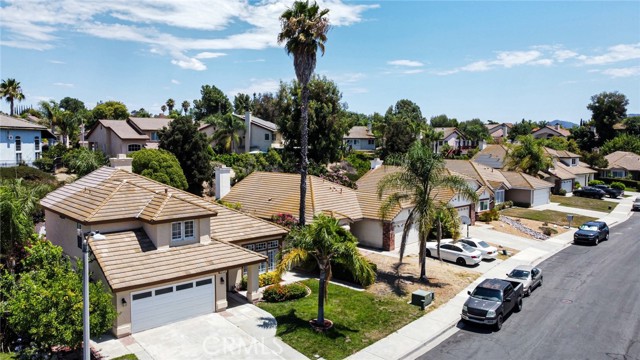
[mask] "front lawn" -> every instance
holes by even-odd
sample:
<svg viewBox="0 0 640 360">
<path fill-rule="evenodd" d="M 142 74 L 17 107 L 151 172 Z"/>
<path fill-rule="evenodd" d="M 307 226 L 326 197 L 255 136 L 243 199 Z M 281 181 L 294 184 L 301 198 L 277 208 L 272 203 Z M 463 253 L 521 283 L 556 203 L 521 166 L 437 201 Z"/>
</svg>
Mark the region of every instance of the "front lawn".
<svg viewBox="0 0 640 360">
<path fill-rule="evenodd" d="M 278 324 L 277 334 L 283 341 L 313 360 L 318 356 L 327 359 L 343 359 L 395 331 L 424 314 L 418 307 L 407 304 L 407 298 L 390 295 L 382 296 L 363 291 L 358 291 L 331 284 L 329 286 L 328 300 L 325 304 L 325 317 L 334 322 L 334 327 L 325 333 L 315 333 L 309 325 L 309 320 L 317 318 L 317 308 L 318 280 L 308 280 L 304 282 L 312 291 L 311 295 L 301 299 L 279 303 L 258 303 L 259 307 L 275 316 Z"/>
<path fill-rule="evenodd" d="M 551 210 L 534 210 L 530 209 L 514 207 L 501 211 L 501 214 L 510 217 L 521 218 L 544 222 L 552 224 L 556 224 L 562 226 L 568 226 L 567 213 Z M 572 224 L 570 224 L 574 227 L 586 222 L 596 220 L 596 218 L 574 214 Z"/>
<path fill-rule="evenodd" d="M 575 196 L 568 197 L 555 195 L 551 195 L 550 201 L 565 206 L 584 209 L 597 211 L 604 212 L 610 212 L 609 207 L 614 208 L 617 204 L 612 203 L 612 202 L 595 199 Z"/>
<path fill-rule="evenodd" d="M 16 358 L 14 353 L 10 353 L 0 352 L 0 360 L 14 360 Z"/>
</svg>

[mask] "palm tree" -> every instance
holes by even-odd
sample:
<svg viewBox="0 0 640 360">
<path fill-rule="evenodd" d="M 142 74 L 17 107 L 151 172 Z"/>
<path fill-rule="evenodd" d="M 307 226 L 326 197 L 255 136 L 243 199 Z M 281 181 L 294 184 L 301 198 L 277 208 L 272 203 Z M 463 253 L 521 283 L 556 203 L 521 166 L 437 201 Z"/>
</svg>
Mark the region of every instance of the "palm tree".
<svg viewBox="0 0 640 360">
<path fill-rule="evenodd" d="M 49 101 L 42 101 L 39 103 L 40 109 L 47 126 L 51 129 L 51 132 L 55 134 L 55 127 L 59 127 L 62 137 L 61 141 L 66 147 L 68 143 L 67 136 L 71 128 L 72 128 L 70 119 L 65 119 L 67 116 L 56 101 L 51 100 Z"/>
<path fill-rule="evenodd" d="M 427 237 L 433 226 L 438 208 L 443 206 L 437 195 L 453 192 L 475 202 L 479 198 L 464 178 L 453 175 L 446 170 L 443 158 L 431 150 L 429 145 L 418 140 L 414 142 L 407 153 L 401 158 L 396 160 L 401 165 L 401 171 L 391 173 L 382 178 L 378 185 L 378 197 L 383 200 L 380 211 L 383 218 L 387 218 L 391 211 L 402 203 L 412 206 L 404 226 L 400 250 L 400 262 L 402 262 L 410 229 L 416 224 L 418 229 L 420 250 L 419 257 L 421 268 L 420 279 L 426 281 L 426 259 L 425 254 Z"/>
<path fill-rule="evenodd" d="M 171 98 L 170 98 L 166 101 L 166 105 L 169 111 L 170 114 L 175 105 L 175 100 Z"/>
<path fill-rule="evenodd" d="M 20 83 L 14 79 L 8 78 L 7 80 L 3 80 L 0 86 L 0 95 L 7 100 L 6 101 L 10 103 L 10 115 L 13 116 L 14 114 L 14 101 L 21 101 L 25 99 Z"/>
<path fill-rule="evenodd" d="M 245 123 L 230 113 L 213 120 L 216 128 L 216 130 L 211 139 L 222 144 L 227 152 L 232 153 L 235 148 L 235 144 L 241 141 L 238 134 L 240 130 L 245 130 Z"/>
<path fill-rule="evenodd" d="M 342 227 L 337 219 L 323 214 L 320 214 L 314 217 L 314 221 L 308 226 L 297 227 L 289 234 L 286 247 L 283 251 L 281 259 L 276 268 L 276 274 L 278 278 L 294 265 L 314 258 L 320 270 L 319 278 L 318 313 L 315 323 L 318 327 L 325 327 L 324 303 L 327 296 L 328 282 L 331 277 L 331 261 L 339 262 L 347 267 L 358 281 L 365 283 L 372 283 L 375 279 L 375 272 L 369 262 L 359 252 L 357 246 L 357 239 L 347 230 Z"/>
<path fill-rule="evenodd" d="M 167 109 L 167 107 L 164 103 L 161 107 L 162 113 L 164 114 Z"/>
<path fill-rule="evenodd" d="M 184 100 L 181 106 L 184 112 L 184 115 L 186 115 L 190 107 L 190 102 L 188 100 Z"/>
<path fill-rule="evenodd" d="M 300 223 L 304 226 L 305 218 L 306 181 L 308 169 L 308 125 L 309 91 L 308 85 L 316 66 L 316 53 L 319 48 L 323 55 L 325 50 L 326 35 L 329 29 L 329 23 L 326 17 L 328 9 L 321 10 L 315 1 L 311 6 L 307 1 L 297 1 L 280 16 L 282 30 L 278 37 L 278 43 L 285 43 L 285 49 L 288 55 L 293 54 L 296 77 L 301 86 L 302 103 L 301 110 L 301 157 L 300 172 L 301 176 L 300 189 L 300 200 L 299 215 Z"/>
<path fill-rule="evenodd" d="M 548 170 L 553 164 L 551 157 L 545 153 L 543 149 L 532 135 L 518 137 L 519 144 L 513 146 L 507 155 L 507 168 L 513 170 L 518 170 L 536 177 L 539 172 Z"/>
</svg>

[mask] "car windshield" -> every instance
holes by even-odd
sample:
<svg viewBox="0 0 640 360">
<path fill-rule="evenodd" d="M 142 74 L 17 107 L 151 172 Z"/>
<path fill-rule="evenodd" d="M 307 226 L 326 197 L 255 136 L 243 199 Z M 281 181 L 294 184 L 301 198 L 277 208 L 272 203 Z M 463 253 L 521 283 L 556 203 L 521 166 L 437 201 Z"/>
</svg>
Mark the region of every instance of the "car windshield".
<svg viewBox="0 0 640 360">
<path fill-rule="evenodd" d="M 585 225 L 581 225 L 579 229 L 581 230 L 590 231 L 598 231 L 598 227 L 595 225 L 591 225 L 583 224 Z"/>
<path fill-rule="evenodd" d="M 640 198 L 636 198 L 634 202 L 636 203 L 640 203 Z"/>
<path fill-rule="evenodd" d="M 507 276 L 514 278 L 523 279 L 527 279 L 530 273 L 529 271 L 523 270 L 515 269 Z"/>
<path fill-rule="evenodd" d="M 483 241 L 479 241 L 478 243 L 481 247 L 486 248 L 490 247 L 490 245 Z"/>
<path fill-rule="evenodd" d="M 460 245 L 465 251 L 470 252 L 474 252 L 475 250 L 474 248 L 464 243 L 461 242 L 457 245 Z"/>
<path fill-rule="evenodd" d="M 498 302 L 502 300 L 501 292 L 499 291 L 500 290 L 477 287 L 474 291 L 471 296 L 479 299 L 493 301 L 498 301 Z"/>
</svg>

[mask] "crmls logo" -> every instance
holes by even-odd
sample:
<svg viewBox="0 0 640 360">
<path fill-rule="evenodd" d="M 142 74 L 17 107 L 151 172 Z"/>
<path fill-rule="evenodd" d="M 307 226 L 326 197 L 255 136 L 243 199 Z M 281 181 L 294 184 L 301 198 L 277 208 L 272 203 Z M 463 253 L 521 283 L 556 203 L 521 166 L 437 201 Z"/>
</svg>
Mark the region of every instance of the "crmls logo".
<svg viewBox="0 0 640 360">
<path fill-rule="evenodd" d="M 221 356 L 228 357 L 232 355 L 251 355 L 260 356 L 266 359 L 272 358 L 274 354 L 281 354 L 283 350 L 280 344 L 272 339 L 247 338 L 247 339 L 235 337 L 207 337 L 203 342 L 203 349 L 205 354 L 219 357 Z M 264 344 L 265 340 L 273 346 L 269 347 Z"/>
</svg>

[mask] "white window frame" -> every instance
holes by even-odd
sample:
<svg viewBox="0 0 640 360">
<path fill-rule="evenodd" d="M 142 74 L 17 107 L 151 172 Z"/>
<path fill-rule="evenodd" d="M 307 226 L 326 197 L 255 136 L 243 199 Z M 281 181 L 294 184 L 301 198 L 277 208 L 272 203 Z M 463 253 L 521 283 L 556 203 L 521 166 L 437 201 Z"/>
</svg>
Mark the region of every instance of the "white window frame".
<svg viewBox="0 0 640 360">
<path fill-rule="evenodd" d="M 495 203 L 498 204 L 503 203 L 505 200 L 505 190 L 496 190 L 495 195 Z"/>
<path fill-rule="evenodd" d="M 266 273 L 267 271 L 268 266 L 267 261 L 262 261 L 264 262 L 259 263 L 258 272 L 260 274 Z M 262 252 L 257 252 L 260 253 L 262 255 L 267 256 L 267 251 L 260 251 Z"/>
<path fill-rule="evenodd" d="M 15 152 L 21 152 L 22 150 L 22 145 L 21 136 L 16 136 L 15 139 Z"/>
<path fill-rule="evenodd" d="M 490 200 L 488 199 L 484 199 L 479 201 L 479 211 L 485 211 L 489 210 Z M 483 209 L 483 205 L 487 206 Z"/>
<path fill-rule="evenodd" d="M 138 151 L 142 149 L 142 145 L 140 144 L 128 144 L 127 149 L 128 149 L 128 153 Z M 132 150 L 132 147 L 138 147 L 138 149 L 136 150 Z"/>
<path fill-rule="evenodd" d="M 195 239 L 195 220 L 185 220 L 187 221 L 171 222 L 171 243 L 177 243 L 186 241 L 190 241 Z M 186 236 L 186 224 L 191 224 L 192 232 L 191 236 Z M 174 225 L 178 225 L 180 227 L 179 232 L 179 237 L 175 237 L 174 230 Z"/>
<path fill-rule="evenodd" d="M 267 251 L 268 263 L 268 271 L 274 271 L 276 267 L 276 259 L 278 251 L 278 249 L 272 249 Z"/>
<path fill-rule="evenodd" d="M 35 138 L 34 136 L 34 148 L 36 152 L 39 152 L 40 150 L 40 139 L 37 135 Z"/>
</svg>

